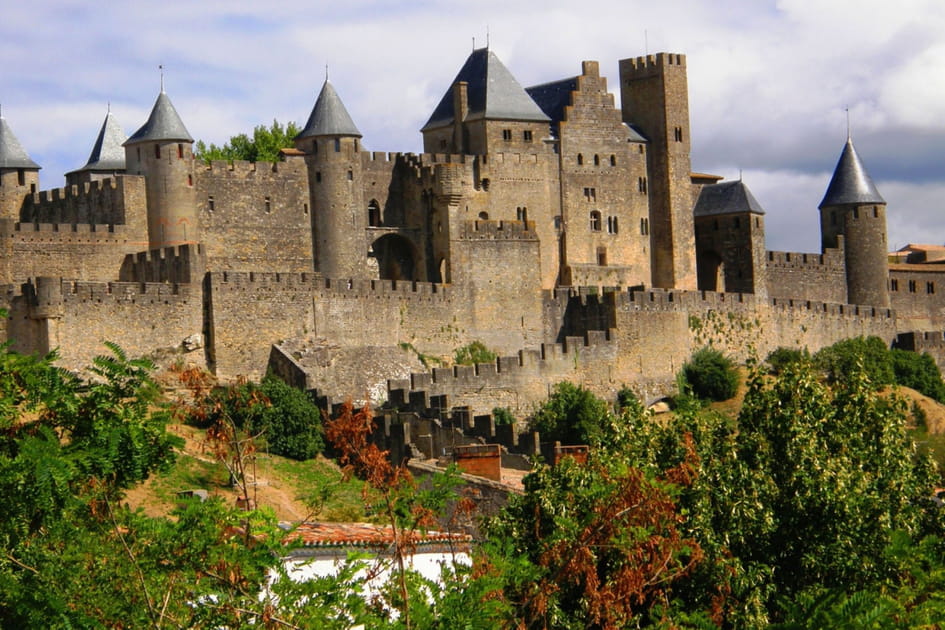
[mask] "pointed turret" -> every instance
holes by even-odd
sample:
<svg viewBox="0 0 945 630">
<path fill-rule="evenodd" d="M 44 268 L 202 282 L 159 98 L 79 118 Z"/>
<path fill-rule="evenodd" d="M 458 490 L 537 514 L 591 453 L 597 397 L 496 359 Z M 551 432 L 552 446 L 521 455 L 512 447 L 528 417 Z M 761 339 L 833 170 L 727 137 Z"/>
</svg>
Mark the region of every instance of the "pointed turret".
<svg viewBox="0 0 945 630">
<path fill-rule="evenodd" d="M 821 223 L 822 249 L 839 248 L 844 251 L 847 285 L 847 301 L 852 304 L 889 306 L 887 287 L 888 273 L 886 223 L 885 215 L 886 203 L 874 185 L 848 136 L 847 140 L 824 197 L 819 207 Z"/>
<path fill-rule="evenodd" d="M 366 232 L 368 221 L 366 205 L 363 198 L 361 135 L 327 76 L 303 131 L 295 139 L 296 148 L 305 153 L 312 213 L 313 255 L 315 270 L 330 278 L 348 279 L 366 277 L 368 244 Z"/>
<path fill-rule="evenodd" d="M 337 136 L 362 137 L 344 105 L 330 81 L 326 78 L 312 111 L 304 128 L 296 137 L 297 141 L 312 137 L 323 136 Z"/>
<path fill-rule="evenodd" d="M 149 247 L 153 249 L 198 241 L 200 235 L 194 183 L 194 157 L 192 148 L 193 140 L 162 86 L 161 91 L 146 122 L 124 143 L 126 171 L 129 175 L 144 175 L 146 179 Z"/>
<path fill-rule="evenodd" d="M 0 219 L 7 218 L 15 221 L 19 220 L 20 210 L 26 195 L 36 191 L 38 187 L 38 172 L 41 167 L 32 160 L 12 131 L 0 112 Z"/>
<path fill-rule="evenodd" d="M 71 185 L 111 177 L 125 172 L 126 156 L 123 145 L 127 138 L 121 126 L 109 109 L 95 142 L 87 163 L 82 167 L 66 174 L 67 184 Z"/>
<path fill-rule="evenodd" d="M 168 142 L 172 141 L 183 142 L 194 142 L 166 93 L 162 90 L 153 107 L 147 122 L 140 128 L 125 142 L 124 147 L 143 142 Z"/>
<path fill-rule="evenodd" d="M 521 143 L 530 143 L 548 135 L 550 119 L 535 102 L 496 55 L 486 47 L 472 52 L 422 129 L 425 150 L 431 152 L 445 151 L 480 154 L 488 153 L 491 147 L 503 150 Z"/>
<path fill-rule="evenodd" d="M 847 204 L 886 204 L 876 188 L 860 159 L 849 136 L 848 137 L 824 197 L 818 208 Z"/>
</svg>

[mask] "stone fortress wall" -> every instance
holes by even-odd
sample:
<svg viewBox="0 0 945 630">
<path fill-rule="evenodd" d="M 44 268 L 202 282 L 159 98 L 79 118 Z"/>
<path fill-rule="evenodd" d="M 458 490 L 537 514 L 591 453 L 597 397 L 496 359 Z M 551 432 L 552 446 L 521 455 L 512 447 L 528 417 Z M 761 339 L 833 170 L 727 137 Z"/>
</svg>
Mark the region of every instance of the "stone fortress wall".
<svg viewBox="0 0 945 630">
<path fill-rule="evenodd" d="M 31 192 L 34 179 L 0 171 L 5 187 L 0 217 L 0 306 L 8 310 L 2 336 L 24 353 L 60 349 L 64 366 L 78 369 L 102 351 L 102 340 L 115 341 L 131 355 L 173 356 L 208 368 L 224 381 L 242 375 L 258 380 L 269 368 L 296 386 L 317 390 L 328 398 L 464 406 L 475 416 L 503 406 L 525 415 L 562 379 L 576 381 L 611 399 L 626 384 L 648 401 L 673 392 L 675 375 L 694 350 L 710 343 L 743 361 L 751 353 L 761 357 L 781 345 L 816 349 L 854 335 L 873 335 L 930 352 L 944 361 L 945 278 L 933 265 L 897 265 L 889 271 L 889 305 L 848 305 L 851 257 L 842 234 L 820 253 L 766 252 L 758 208 L 721 209 L 725 231 L 715 231 L 716 214 L 700 219 L 709 231 L 697 251 L 693 210 L 714 176 L 690 173 L 685 56 L 662 55 L 621 62 L 621 88 L 630 109 L 617 110 L 596 62 L 584 62 L 579 76 L 533 88 L 539 106 L 526 123 L 497 119 L 424 131 L 426 143 L 444 150 L 413 155 L 362 151 L 359 136 L 344 125 L 336 134 L 317 128 L 277 163 L 195 163 L 179 137 L 161 140 L 165 158 L 187 191 L 174 197 L 195 207 L 167 210 L 174 217 L 198 217 L 192 240 L 158 248 L 148 228 L 169 217 L 147 217 L 166 210 L 146 197 L 149 162 L 137 161 L 140 173 L 50 191 Z M 447 367 L 455 349 L 479 340 L 501 356 L 493 364 Z M 352 273 L 333 275 L 320 268 L 325 260 Z M 454 105 L 462 103 L 465 78 L 454 86 Z"/>
</svg>

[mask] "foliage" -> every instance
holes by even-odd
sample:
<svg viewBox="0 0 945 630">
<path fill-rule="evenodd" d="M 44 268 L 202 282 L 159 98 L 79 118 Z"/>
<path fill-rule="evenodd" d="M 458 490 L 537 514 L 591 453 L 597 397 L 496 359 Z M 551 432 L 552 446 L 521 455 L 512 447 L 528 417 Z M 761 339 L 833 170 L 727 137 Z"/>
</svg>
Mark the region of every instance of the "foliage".
<svg viewBox="0 0 945 630">
<path fill-rule="evenodd" d="M 704 347 L 696 352 L 682 368 L 682 375 L 694 395 L 701 399 L 709 399 L 718 401 L 727 400 L 735 396 L 738 384 L 738 374 L 733 362 L 719 351 L 710 347 Z"/>
<path fill-rule="evenodd" d="M 843 380 L 853 374 L 864 374 L 875 387 L 896 383 L 887 345 L 880 337 L 871 336 L 846 339 L 818 351 L 813 357 L 816 365 L 826 372 L 828 379 L 833 382 Z"/>
<path fill-rule="evenodd" d="M 586 628 L 615 628 L 638 627 L 651 622 L 667 622 L 681 611 L 672 608 L 674 586 L 689 575 L 702 560 L 702 550 L 694 539 L 685 535 L 680 526 L 686 518 L 676 507 L 674 497 L 679 487 L 690 483 L 693 470 L 688 460 L 667 471 L 660 477 L 653 477 L 597 450 L 585 467 L 569 458 L 554 468 L 542 467 L 525 478 L 525 495 L 511 497 L 508 507 L 488 525 L 488 537 L 496 555 L 518 559 L 518 563 L 507 562 L 505 596 L 513 605 L 521 627 Z"/>
<path fill-rule="evenodd" d="M 492 413 L 495 425 L 499 426 L 502 425 L 514 425 L 516 421 L 514 416 L 508 408 L 502 407 L 493 408 Z"/>
<path fill-rule="evenodd" d="M 539 431 L 543 441 L 559 441 L 563 444 L 596 444 L 601 441 L 603 429 L 611 417 L 607 404 L 585 388 L 563 380 L 555 386 L 551 395 L 539 408 L 534 415 L 531 422 L 532 429 Z"/>
<path fill-rule="evenodd" d="M 810 355 L 806 348 L 804 349 L 790 348 L 781 346 L 771 352 L 765 360 L 773 374 L 781 374 L 789 364 L 810 360 Z"/>
<path fill-rule="evenodd" d="M 920 354 L 899 349 L 891 349 L 889 353 L 890 362 L 897 384 L 911 388 L 941 403 L 945 403 L 945 383 L 939 370 L 933 358 L 927 353 Z"/>
<path fill-rule="evenodd" d="M 456 349 L 454 353 L 453 362 L 459 365 L 474 365 L 480 363 L 494 363 L 497 357 L 496 353 L 487 348 L 481 341 L 474 341 L 466 345 Z"/>
<path fill-rule="evenodd" d="M 217 160 L 226 161 L 243 160 L 253 162 L 261 161 L 274 162 L 279 159 L 279 151 L 284 148 L 290 148 L 294 146 L 294 138 L 302 131 L 293 121 L 284 126 L 275 119 L 271 126 L 259 125 L 255 127 L 251 139 L 247 134 L 243 133 L 231 137 L 229 141 L 221 146 L 210 143 L 208 147 L 202 140 L 196 143 L 196 158 L 207 163 Z"/>
</svg>

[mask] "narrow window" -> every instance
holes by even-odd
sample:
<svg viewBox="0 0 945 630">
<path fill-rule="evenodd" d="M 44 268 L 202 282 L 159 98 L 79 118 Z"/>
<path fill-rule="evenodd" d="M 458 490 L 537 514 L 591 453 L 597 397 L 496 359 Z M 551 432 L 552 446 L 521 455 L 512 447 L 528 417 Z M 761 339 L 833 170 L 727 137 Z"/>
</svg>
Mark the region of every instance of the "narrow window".
<svg viewBox="0 0 945 630">
<path fill-rule="evenodd" d="M 648 218 L 640 218 L 640 225 L 641 235 L 647 236 L 649 233 L 649 227 Z"/>
<path fill-rule="evenodd" d="M 609 234 L 618 234 L 618 218 L 614 216 L 610 216 L 607 220 L 607 230 Z"/>
<path fill-rule="evenodd" d="M 602 247 L 597 249 L 597 262 L 598 266 L 607 266 L 607 249 Z"/>
<path fill-rule="evenodd" d="M 873 210 L 873 214 L 874 218 L 878 218 L 878 207 L 874 206 Z"/>
<path fill-rule="evenodd" d="M 308 215 L 309 210 L 308 205 L 306 202 L 304 205 L 303 203 L 303 213 L 304 215 Z"/>
<path fill-rule="evenodd" d="M 610 158 L 610 165 L 613 167 L 617 166 L 616 165 L 616 157 L 615 155 L 611 155 Z"/>
<path fill-rule="evenodd" d="M 557 230 L 560 230 L 562 226 L 562 217 L 559 215 L 555 215 L 553 219 L 554 228 Z"/>
<path fill-rule="evenodd" d="M 756 228 L 760 228 L 760 220 L 757 216 L 755 219 L 755 226 Z"/>
<path fill-rule="evenodd" d="M 160 145 L 156 144 L 154 145 L 155 157 L 156 159 L 160 159 Z"/>
<path fill-rule="evenodd" d="M 596 232 L 601 231 L 601 213 L 595 210 L 590 213 L 590 227 L 591 231 Z"/>
<path fill-rule="evenodd" d="M 596 201 L 596 188 L 590 187 L 584 187 L 584 195 L 587 201 Z"/>
<path fill-rule="evenodd" d="M 683 133 L 681 127 L 675 127 L 674 129 L 674 133 L 675 141 L 678 142 L 682 142 L 683 140 Z"/>
<path fill-rule="evenodd" d="M 854 208 L 853 213 L 853 217 L 854 219 L 858 219 L 859 215 L 859 208 Z"/>
<path fill-rule="evenodd" d="M 577 159 L 577 164 L 579 165 L 583 165 L 584 161 L 583 156 L 582 154 L 578 154 Z"/>
<path fill-rule="evenodd" d="M 188 186 L 191 187 L 193 186 L 193 179 L 192 174 L 188 174 L 187 179 Z"/>
<path fill-rule="evenodd" d="M 490 186 L 490 180 L 487 178 L 485 178 L 481 180 L 481 186 L 484 191 L 488 191 Z"/>
<path fill-rule="evenodd" d="M 512 139 L 512 130 L 510 129 L 504 129 L 502 133 L 503 137 L 503 140 L 507 141 L 511 141 Z"/>
<path fill-rule="evenodd" d="M 178 159 L 183 159 L 184 155 L 184 149 L 183 144 L 178 143 L 177 148 Z"/>
<path fill-rule="evenodd" d="M 312 145 L 312 153 L 317 155 L 318 151 L 318 142 L 317 140 L 313 140 Z"/>
<path fill-rule="evenodd" d="M 533 141 L 533 137 L 532 132 L 531 130 L 525 130 L 523 133 L 523 139 L 525 142 L 529 142 L 529 143 Z"/>
<path fill-rule="evenodd" d="M 353 181 L 353 171 L 349 170 L 347 172 L 347 178 L 349 181 Z"/>
<path fill-rule="evenodd" d="M 215 211 L 215 200 L 213 195 L 209 195 L 211 196 L 208 196 L 208 209 L 211 213 Z"/>
<path fill-rule="evenodd" d="M 136 148 L 137 161 L 140 162 L 141 160 L 141 153 L 140 146 Z"/>
<path fill-rule="evenodd" d="M 638 152 L 639 154 L 643 154 L 644 152 L 644 146 L 641 144 L 639 144 L 638 147 Z"/>
<path fill-rule="evenodd" d="M 896 279 L 891 279 L 890 282 L 890 290 L 893 291 L 898 291 L 898 280 Z"/>
<path fill-rule="evenodd" d="M 647 177 L 638 177 L 638 191 L 642 194 L 647 194 Z"/>
<path fill-rule="evenodd" d="M 523 222 L 527 221 L 527 207 L 519 207 L 516 209 L 517 213 L 517 220 Z"/>
<path fill-rule="evenodd" d="M 315 175 L 316 182 L 319 183 L 322 181 L 322 176 L 321 172 L 316 172 Z"/>
<path fill-rule="evenodd" d="M 271 199 L 268 195 L 265 198 L 265 212 L 270 214 L 271 210 Z"/>
<path fill-rule="evenodd" d="M 25 184 L 25 171 L 22 167 L 17 170 L 17 175 L 18 185 L 20 186 L 24 186 Z"/>
<path fill-rule="evenodd" d="M 917 288 L 917 284 L 915 280 L 910 280 L 908 286 L 910 294 L 911 293 L 915 293 Z"/>
<path fill-rule="evenodd" d="M 379 203 L 375 200 L 372 199 L 369 204 L 368 209 L 368 222 L 369 226 L 381 226 L 381 213 Z"/>
<path fill-rule="evenodd" d="M 594 164 L 595 166 L 599 166 L 600 164 L 600 160 L 599 155 L 595 154 L 594 157 Z"/>
<path fill-rule="evenodd" d="M 934 282 L 927 282 L 926 285 L 927 294 L 933 294 L 935 293 Z"/>
<path fill-rule="evenodd" d="M 334 151 L 336 152 L 340 152 L 341 148 L 341 142 L 339 138 L 335 138 L 337 139 L 334 139 Z"/>
</svg>

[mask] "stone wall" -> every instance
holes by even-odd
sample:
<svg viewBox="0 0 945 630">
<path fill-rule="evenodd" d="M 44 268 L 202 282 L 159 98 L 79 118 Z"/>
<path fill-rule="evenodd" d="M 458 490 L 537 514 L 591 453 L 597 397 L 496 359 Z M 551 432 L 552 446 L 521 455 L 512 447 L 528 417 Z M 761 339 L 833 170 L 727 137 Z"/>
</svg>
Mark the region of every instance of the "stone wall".
<svg viewBox="0 0 945 630">
<path fill-rule="evenodd" d="M 799 298 L 837 303 L 847 303 L 846 275 L 843 250 L 838 249 L 828 249 L 822 254 L 768 251 L 766 257 L 767 291 L 770 298 Z"/>
<path fill-rule="evenodd" d="M 945 330 L 945 274 L 940 265 L 899 264 L 890 266 L 888 282 L 890 305 L 896 312 L 904 330 Z"/>
</svg>

